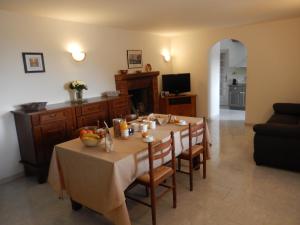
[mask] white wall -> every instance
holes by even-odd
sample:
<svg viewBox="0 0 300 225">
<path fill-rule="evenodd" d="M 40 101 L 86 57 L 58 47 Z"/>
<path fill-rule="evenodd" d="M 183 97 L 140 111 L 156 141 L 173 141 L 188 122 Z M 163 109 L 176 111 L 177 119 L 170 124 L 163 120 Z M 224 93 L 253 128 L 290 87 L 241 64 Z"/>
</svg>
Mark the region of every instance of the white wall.
<svg viewBox="0 0 300 225">
<path fill-rule="evenodd" d="M 173 72 L 186 71 L 191 71 L 193 82 L 192 91 L 198 95 L 197 109 L 198 114 L 208 114 L 208 74 L 209 70 L 208 66 L 209 50 L 216 43 L 221 40 L 231 38 L 241 41 L 247 49 L 248 58 L 247 65 L 246 122 L 252 124 L 266 121 L 272 112 L 272 104 L 276 102 L 300 102 L 300 65 L 299 61 L 300 43 L 300 18 L 264 23 L 233 28 L 229 28 L 210 30 L 204 30 L 179 36 L 172 39 L 173 67 Z"/>
<path fill-rule="evenodd" d="M 221 49 L 228 49 L 229 51 L 229 67 L 245 67 L 246 65 L 246 56 L 247 52 L 245 47 L 244 46 L 241 42 L 233 42 L 232 40 L 226 39 L 221 41 Z"/>
<path fill-rule="evenodd" d="M 219 115 L 220 109 L 219 104 L 220 106 L 220 42 L 219 42 L 213 46 L 210 50 L 209 55 L 209 67 L 208 88 L 208 98 L 208 118 L 213 118 Z"/>
<path fill-rule="evenodd" d="M 22 167 L 18 162 L 20 158 L 17 139 L 13 117 L 10 112 L 17 105 L 34 101 L 46 101 L 50 103 L 69 101 L 69 94 L 64 88 L 64 84 L 72 80 L 78 79 L 83 80 L 88 84 L 89 90 L 84 93 L 86 97 L 99 96 L 103 91 L 115 89 L 114 75 L 118 70 L 127 68 L 126 49 L 143 49 L 143 64 L 151 63 L 153 70 L 158 70 L 162 73 L 168 73 L 172 71 L 171 64 L 165 63 L 161 56 L 161 48 L 170 48 L 170 42 L 168 38 L 137 32 L 126 31 L 117 29 L 103 28 L 91 25 L 58 21 L 50 19 L 17 15 L 0 11 L 0 77 L 1 87 L 0 110 L 0 179 L 22 172 Z M 46 73 L 34 74 L 24 74 L 21 52 L 43 52 L 45 61 Z M 86 60 L 79 63 L 74 61 L 66 50 L 68 43 L 77 41 L 87 53 Z"/>
</svg>

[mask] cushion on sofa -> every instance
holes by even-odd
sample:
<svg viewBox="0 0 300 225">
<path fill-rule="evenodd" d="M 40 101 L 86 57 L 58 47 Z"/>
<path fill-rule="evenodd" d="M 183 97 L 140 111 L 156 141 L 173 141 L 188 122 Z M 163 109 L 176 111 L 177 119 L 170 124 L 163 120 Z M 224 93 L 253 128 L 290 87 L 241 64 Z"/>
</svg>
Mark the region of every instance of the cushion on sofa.
<svg viewBox="0 0 300 225">
<path fill-rule="evenodd" d="M 283 114 L 273 114 L 269 120 L 268 119 L 267 123 L 274 123 L 285 124 L 296 125 L 300 124 L 300 117 L 298 116 Z"/>
<path fill-rule="evenodd" d="M 300 116 L 300 104 L 292 103 L 276 103 L 272 105 L 275 113 L 283 114 L 296 115 Z"/>
<path fill-rule="evenodd" d="M 253 129 L 256 133 L 256 134 L 265 136 L 282 137 L 296 138 L 300 138 L 300 125 L 296 125 L 280 124 L 272 123 L 269 123 L 265 124 L 256 124 L 253 128 Z"/>
</svg>

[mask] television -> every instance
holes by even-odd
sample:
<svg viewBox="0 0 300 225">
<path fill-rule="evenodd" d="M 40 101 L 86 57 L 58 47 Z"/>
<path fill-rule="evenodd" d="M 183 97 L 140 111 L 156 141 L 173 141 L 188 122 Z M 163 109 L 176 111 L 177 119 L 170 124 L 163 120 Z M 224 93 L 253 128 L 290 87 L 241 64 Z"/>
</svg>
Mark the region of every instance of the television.
<svg viewBox="0 0 300 225">
<path fill-rule="evenodd" d="M 162 81 L 163 91 L 167 91 L 174 94 L 177 94 L 190 91 L 190 73 L 183 73 L 179 74 L 168 74 L 162 75 Z"/>
</svg>

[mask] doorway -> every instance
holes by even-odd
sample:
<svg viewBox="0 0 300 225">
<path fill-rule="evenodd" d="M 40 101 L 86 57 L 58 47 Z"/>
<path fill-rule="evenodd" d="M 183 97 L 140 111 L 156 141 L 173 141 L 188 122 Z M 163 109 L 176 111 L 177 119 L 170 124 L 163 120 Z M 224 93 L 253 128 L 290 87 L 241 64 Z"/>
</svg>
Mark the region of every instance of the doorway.
<svg viewBox="0 0 300 225">
<path fill-rule="evenodd" d="M 215 44 L 210 50 L 209 67 L 209 94 L 209 113 L 210 117 L 219 117 L 220 120 L 245 120 L 246 96 L 247 66 L 247 51 L 243 43 L 234 39 L 224 39 Z"/>
</svg>

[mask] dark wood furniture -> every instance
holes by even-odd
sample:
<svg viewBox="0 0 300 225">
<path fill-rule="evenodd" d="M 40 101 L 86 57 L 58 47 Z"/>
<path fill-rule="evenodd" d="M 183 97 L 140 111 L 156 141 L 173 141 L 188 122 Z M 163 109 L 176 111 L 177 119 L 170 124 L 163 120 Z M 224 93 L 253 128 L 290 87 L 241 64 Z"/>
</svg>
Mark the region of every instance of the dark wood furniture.
<svg viewBox="0 0 300 225">
<path fill-rule="evenodd" d="M 119 90 L 121 94 L 126 95 L 131 95 L 132 103 L 134 100 L 135 96 L 134 96 L 136 93 L 138 96 L 140 92 L 136 92 L 136 90 L 145 90 L 146 95 L 147 95 L 143 101 L 148 109 L 149 112 L 159 113 L 158 85 L 158 83 L 157 78 L 159 74 L 158 70 L 153 72 L 146 72 L 127 74 L 119 74 L 115 75 L 116 90 Z"/>
<path fill-rule="evenodd" d="M 148 146 L 149 172 L 137 178 L 136 183 L 141 184 L 145 186 L 148 194 L 148 187 L 150 190 L 151 204 L 146 203 L 129 195 L 127 190 L 126 194 L 127 198 L 136 201 L 149 207 L 151 207 L 152 215 L 152 224 L 156 225 L 156 201 L 161 197 L 168 192 L 172 190 L 173 196 L 173 208 L 176 208 L 176 162 L 174 144 L 174 134 L 175 133 L 171 132 L 170 139 L 164 142 L 154 145 L 150 142 Z M 154 162 L 157 160 L 161 162 L 166 157 L 170 155 L 171 153 L 171 167 L 164 165 L 154 168 Z M 157 198 L 155 190 L 157 186 L 161 186 L 166 188 Z M 172 184 L 168 185 L 164 182 L 172 176 Z"/>
<path fill-rule="evenodd" d="M 196 117 L 196 95 L 190 94 L 186 94 L 188 95 L 180 95 L 170 96 L 160 97 L 160 113 L 167 114 Z"/>
<path fill-rule="evenodd" d="M 202 162 L 203 166 L 203 178 L 206 178 L 206 149 L 207 145 L 205 135 L 206 130 L 205 129 L 205 118 L 203 118 L 203 123 L 199 124 L 189 124 L 189 126 L 188 130 L 181 131 L 180 135 L 181 137 L 181 144 L 183 141 L 183 139 L 188 137 L 189 143 L 189 148 L 181 153 L 178 157 L 178 172 L 180 172 L 185 173 L 189 175 L 190 191 L 193 191 L 193 159 L 198 158 L 201 165 Z M 185 160 L 189 161 L 189 171 L 187 172 L 181 170 L 181 160 Z M 194 139 L 195 143 L 193 146 L 193 137 L 195 140 Z M 201 154 L 203 155 L 202 160 L 201 162 Z M 182 146 L 183 148 L 183 143 Z"/>
<path fill-rule="evenodd" d="M 40 183 L 45 182 L 48 174 L 49 165 L 54 145 L 72 139 L 76 130 L 80 127 L 97 125 L 99 123 L 102 127 L 105 120 L 110 125 L 113 118 L 127 115 L 129 112 L 129 96 L 112 97 L 100 97 L 87 99 L 84 103 L 80 104 L 63 103 L 59 104 L 48 105 L 45 110 L 34 112 L 27 112 L 20 110 L 13 111 L 16 127 L 21 157 L 21 161 L 24 165 L 25 173 L 27 175 L 33 174 L 37 176 Z"/>
</svg>

